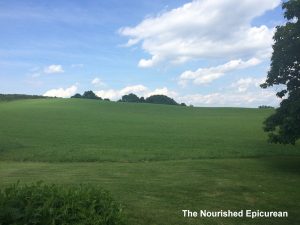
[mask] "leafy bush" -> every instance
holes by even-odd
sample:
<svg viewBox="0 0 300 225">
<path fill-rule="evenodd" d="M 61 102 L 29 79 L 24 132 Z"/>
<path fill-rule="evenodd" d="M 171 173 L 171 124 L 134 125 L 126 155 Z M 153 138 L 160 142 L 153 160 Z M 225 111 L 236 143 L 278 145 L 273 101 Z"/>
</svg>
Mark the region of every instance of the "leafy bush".
<svg viewBox="0 0 300 225">
<path fill-rule="evenodd" d="M 0 224 L 3 225 L 13 224 L 18 225 L 39 225 L 73 224 L 96 225 L 120 225 L 125 224 L 121 208 L 111 197 L 106 191 L 96 188 L 84 185 L 73 187 L 67 187 L 56 185 L 46 185 L 40 182 L 30 185 L 20 186 L 19 183 L 12 185 L 4 190 L 0 191 Z"/>
</svg>

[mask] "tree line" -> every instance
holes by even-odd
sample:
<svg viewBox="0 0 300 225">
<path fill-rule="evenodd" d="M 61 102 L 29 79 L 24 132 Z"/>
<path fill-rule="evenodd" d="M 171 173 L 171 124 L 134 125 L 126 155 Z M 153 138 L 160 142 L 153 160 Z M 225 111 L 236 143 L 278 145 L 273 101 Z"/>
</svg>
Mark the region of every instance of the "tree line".
<svg viewBox="0 0 300 225">
<path fill-rule="evenodd" d="M 49 97 L 42 96 L 38 95 L 33 95 L 17 94 L 0 94 L 0 101 L 10 101 L 14 100 L 29 99 L 34 99 L 49 98 Z"/>
<path fill-rule="evenodd" d="M 90 90 L 91 91 L 85 91 L 82 95 L 78 93 L 74 94 L 76 95 L 71 96 L 71 98 L 78 98 L 89 99 L 102 100 L 111 101 L 107 98 L 105 98 L 103 99 L 95 94 L 94 92 Z"/>
<path fill-rule="evenodd" d="M 186 106 L 186 104 L 184 103 L 178 103 L 173 99 L 165 95 L 153 95 L 149 97 L 146 98 L 142 97 L 139 98 L 138 96 L 132 93 L 126 95 L 123 95 L 119 101 L 117 102 L 121 102 L 140 103 L 147 103 L 158 104 L 175 105 Z M 107 98 L 103 99 L 95 94 L 93 91 L 85 91 L 82 95 L 78 93 L 71 97 L 72 98 L 78 98 L 89 99 L 102 100 L 111 101 Z"/>
</svg>

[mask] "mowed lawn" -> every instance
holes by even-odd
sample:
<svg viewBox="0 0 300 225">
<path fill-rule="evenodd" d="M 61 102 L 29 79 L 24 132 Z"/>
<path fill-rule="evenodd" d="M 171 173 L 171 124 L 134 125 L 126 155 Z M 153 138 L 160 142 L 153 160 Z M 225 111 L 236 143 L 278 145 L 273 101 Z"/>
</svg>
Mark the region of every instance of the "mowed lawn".
<svg viewBox="0 0 300 225">
<path fill-rule="evenodd" d="M 19 180 L 24 184 L 40 180 L 50 183 L 69 185 L 84 183 L 101 186 L 110 191 L 117 200 L 122 203 L 130 224 L 138 225 L 159 224 L 263 224 L 300 224 L 300 147 L 270 144 L 266 142 L 267 136 L 262 130 L 262 121 L 273 112 L 269 109 L 204 108 L 143 104 L 116 103 L 91 100 L 71 99 L 43 99 L 39 100 L 25 100 L 0 103 L 0 186 L 4 187 Z M 262 219 L 198 218 L 191 219 L 183 218 L 182 209 L 199 210 L 239 210 L 244 209 L 282 211 L 289 211 L 289 218 Z"/>
</svg>

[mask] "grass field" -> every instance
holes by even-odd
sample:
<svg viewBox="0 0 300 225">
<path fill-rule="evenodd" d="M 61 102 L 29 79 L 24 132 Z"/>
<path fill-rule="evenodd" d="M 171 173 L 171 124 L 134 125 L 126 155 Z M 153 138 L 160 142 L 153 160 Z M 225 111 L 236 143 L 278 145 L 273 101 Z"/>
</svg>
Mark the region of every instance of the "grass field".
<svg viewBox="0 0 300 225">
<path fill-rule="evenodd" d="M 263 224 L 300 224 L 299 212 L 300 208 L 300 147 L 268 144 L 266 135 L 262 130 L 262 120 L 272 113 L 272 109 L 210 108 L 196 108 L 160 105 L 119 103 L 74 99 L 42 99 L 40 100 L 25 100 L 0 103 L 0 185 L 3 187 L 18 180 L 25 183 L 40 180 L 50 183 L 70 185 L 81 183 L 88 183 L 106 188 L 123 204 L 130 223 L 135 225 L 162 224 Z M 275 218 L 269 219 L 196 218 L 192 219 L 183 218 L 181 209 L 233 210 L 248 209 L 282 211 L 289 211 L 289 217 L 284 219 Z"/>
</svg>

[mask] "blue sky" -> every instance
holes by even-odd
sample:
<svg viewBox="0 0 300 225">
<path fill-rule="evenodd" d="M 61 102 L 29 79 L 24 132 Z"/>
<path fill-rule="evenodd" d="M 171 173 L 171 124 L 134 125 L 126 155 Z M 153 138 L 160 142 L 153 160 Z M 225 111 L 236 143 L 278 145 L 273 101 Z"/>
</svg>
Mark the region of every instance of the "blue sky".
<svg viewBox="0 0 300 225">
<path fill-rule="evenodd" d="M 149 1 L 127 0 L 98 1 L 94 0 L 80 1 L 26 1 L 12 1 L 0 1 L 0 93 L 21 93 L 68 97 L 76 92 L 82 93 L 86 90 L 93 90 L 100 96 L 116 100 L 124 94 L 133 93 L 146 97 L 153 94 L 166 94 L 181 102 L 201 106 L 231 106 L 254 107 L 264 104 L 277 106 L 278 102 L 272 89 L 262 90 L 258 86 L 266 76 L 269 67 L 274 27 L 283 23 L 280 0 L 241 0 L 202 0 L 196 1 L 172 0 Z"/>
</svg>

